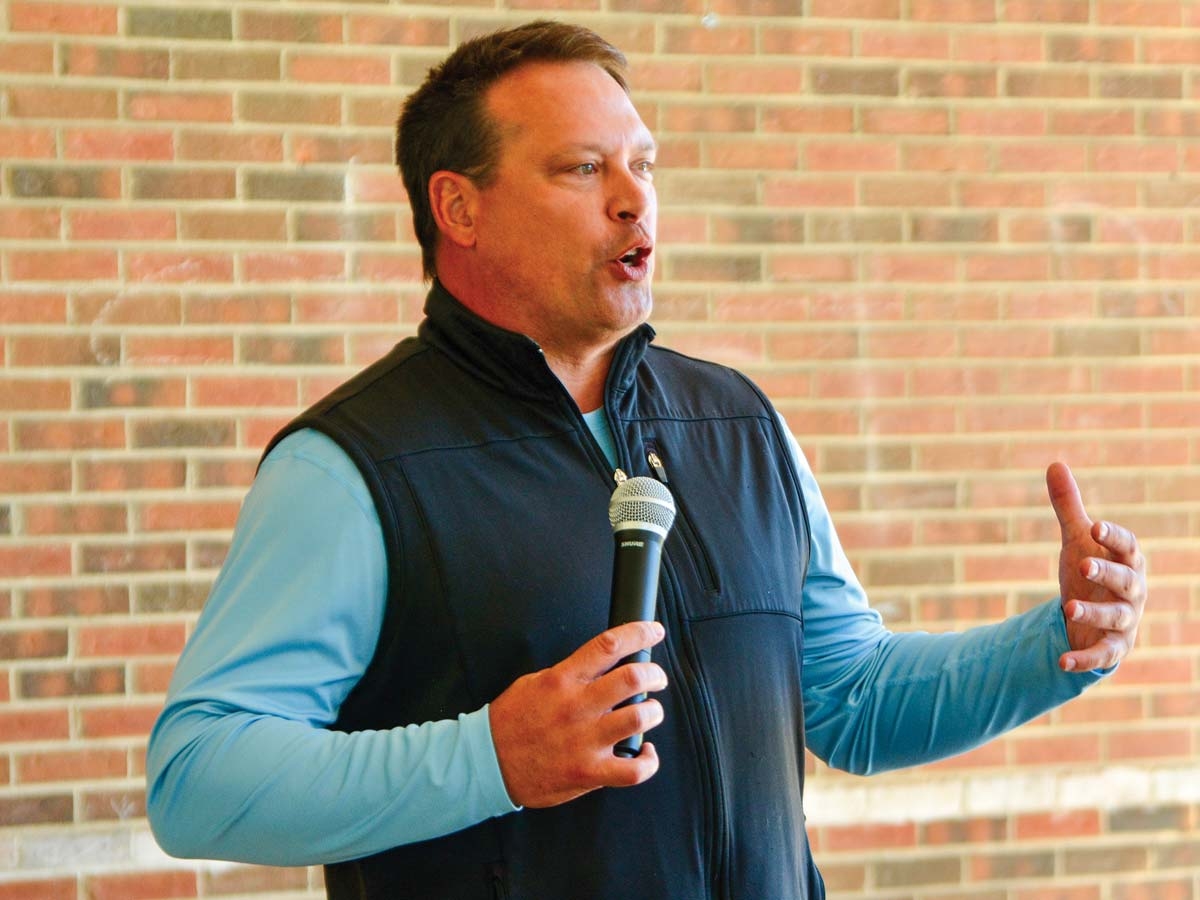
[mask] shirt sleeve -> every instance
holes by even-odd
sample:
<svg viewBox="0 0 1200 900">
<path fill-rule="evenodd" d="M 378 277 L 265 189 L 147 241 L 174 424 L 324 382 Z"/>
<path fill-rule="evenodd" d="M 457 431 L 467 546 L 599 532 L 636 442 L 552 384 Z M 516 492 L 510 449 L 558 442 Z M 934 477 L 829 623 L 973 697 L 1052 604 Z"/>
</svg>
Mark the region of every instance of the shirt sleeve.
<svg viewBox="0 0 1200 900">
<path fill-rule="evenodd" d="M 831 766 L 862 775 L 929 762 L 969 750 L 1077 696 L 1109 671 L 1064 673 L 1057 666 L 1058 657 L 1069 649 L 1059 602 L 1054 600 L 1000 622 L 951 633 L 890 632 L 869 602 L 844 553 L 819 488 L 800 447 L 791 439 L 809 520 L 811 551 L 803 598 L 804 630 L 803 672 L 806 740 L 810 749 Z"/>
<path fill-rule="evenodd" d="M 370 663 L 382 622 L 387 587 L 383 534 L 371 498 L 355 466 L 332 440 L 314 431 L 301 431 L 282 440 L 265 461 L 241 511 L 229 554 L 174 673 L 164 709 L 151 734 L 147 760 L 147 812 L 158 843 L 170 854 L 284 866 L 324 864 L 370 855 L 398 845 L 432 838 L 514 810 L 504 787 L 491 738 L 487 706 L 447 721 L 420 723 L 389 730 L 343 733 L 329 730 L 343 701 Z"/>
</svg>

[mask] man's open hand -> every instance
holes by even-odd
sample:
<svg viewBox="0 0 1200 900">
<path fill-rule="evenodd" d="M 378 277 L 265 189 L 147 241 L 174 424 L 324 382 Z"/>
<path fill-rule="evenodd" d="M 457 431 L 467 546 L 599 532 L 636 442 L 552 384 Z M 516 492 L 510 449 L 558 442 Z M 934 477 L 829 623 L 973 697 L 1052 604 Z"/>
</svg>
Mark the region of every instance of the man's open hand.
<svg viewBox="0 0 1200 900">
<path fill-rule="evenodd" d="M 1061 528 L 1062 540 L 1059 569 L 1060 594 L 1071 651 L 1060 656 L 1059 665 L 1064 671 L 1084 671 L 1113 666 L 1132 649 L 1143 613 L 1146 598 L 1145 561 L 1134 534 L 1123 527 L 1104 521 L 1093 522 L 1085 511 L 1078 487 L 1068 467 L 1061 463 L 1053 463 L 1048 469 L 1046 479 L 1050 499 Z"/>
</svg>

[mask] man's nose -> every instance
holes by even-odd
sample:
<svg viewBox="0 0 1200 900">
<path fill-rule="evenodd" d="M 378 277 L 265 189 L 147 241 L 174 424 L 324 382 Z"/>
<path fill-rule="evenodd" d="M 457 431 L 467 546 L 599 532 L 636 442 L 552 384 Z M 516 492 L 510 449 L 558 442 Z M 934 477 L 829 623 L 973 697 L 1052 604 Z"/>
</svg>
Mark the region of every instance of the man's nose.
<svg viewBox="0 0 1200 900">
<path fill-rule="evenodd" d="M 640 222 L 653 207 L 656 197 L 653 184 L 648 177 L 625 169 L 613 177 L 615 182 L 611 189 L 609 204 L 609 214 L 615 219 L 628 223 Z"/>
</svg>

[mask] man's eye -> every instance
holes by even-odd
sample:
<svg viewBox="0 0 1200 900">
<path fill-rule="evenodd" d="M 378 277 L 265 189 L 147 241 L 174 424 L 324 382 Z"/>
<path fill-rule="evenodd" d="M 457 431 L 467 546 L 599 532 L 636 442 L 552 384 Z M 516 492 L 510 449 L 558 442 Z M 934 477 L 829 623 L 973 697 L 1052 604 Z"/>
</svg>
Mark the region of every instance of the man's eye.
<svg viewBox="0 0 1200 900">
<path fill-rule="evenodd" d="M 599 168 L 597 164 L 589 162 L 575 166 L 573 171 L 583 175 L 590 175 L 598 173 Z"/>
<path fill-rule="evenodd" d="M 644 160 L 636 163 L 633 168 L 637 172 L 648 175 L 652 175 L 655 167 L 654 161 Z"/>
</svg>

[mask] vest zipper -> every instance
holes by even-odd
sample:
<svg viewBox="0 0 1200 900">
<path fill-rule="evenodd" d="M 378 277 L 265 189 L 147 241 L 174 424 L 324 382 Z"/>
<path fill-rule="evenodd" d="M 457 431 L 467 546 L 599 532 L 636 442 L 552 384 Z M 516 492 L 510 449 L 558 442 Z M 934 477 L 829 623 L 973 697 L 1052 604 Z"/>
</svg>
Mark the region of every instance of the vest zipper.
<svg viewBox="0 0 1200 900">
<path fill-rule="evenodd" d="M 730 838 L 722 773 L 712 740 L 716 726 L 703 693 L 693 690 L 686 693 L 696 733 L 697 744 L 703 751 L 699 756 L 707 769 L 707 776 L 712 792 L 709 815 L 712 828 L 711 863 L 710 875 L 714 897 L 729 897 Z M 664 568 L 676 602 L 667 604 L 674 615 L 668 634 L 672 631 L 679 636 L 677 649 L 667 640 L 667 649 L 674 657 L 675 666 L 688 673 L 683 684 L 700 685 L 700 668 L 683 621 L 682 596 L 676 573 L 664 555 Z M 672 490 L 677 512 L 674 527 L 680 530 L 685 553 L 705 589 L 710 592 L 717 592 L 717 579 L 709 555 L 692 526 L 677 490 Z M 672 485 L 656 438 L 644 440 L 645 458 L 656 479 L 666 486 Z"/>
<path fill-rule="evenodd" d="M 714 568 L 707 550 L 692 526 L 684 508 L 682 499 L 673 489 L 672 494 L 676 505 L 677 513 L 674 527 L 681 531 L 685 548 L 695 568 L 706 591 L 714 594 L 719 588 Z M 656 439 L 650 438 L 644 441 L 646 459 L 655 478 L 668 487 L 671 485 L 660 449 Z"/>
</svg>

